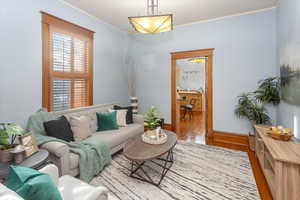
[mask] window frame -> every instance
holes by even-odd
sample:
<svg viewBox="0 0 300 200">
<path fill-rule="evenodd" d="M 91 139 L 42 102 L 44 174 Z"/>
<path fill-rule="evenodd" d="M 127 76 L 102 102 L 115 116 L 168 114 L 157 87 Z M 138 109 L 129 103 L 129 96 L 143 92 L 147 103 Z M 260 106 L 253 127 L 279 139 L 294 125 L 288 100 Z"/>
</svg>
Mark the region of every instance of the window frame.
<svg viewBox="0 0 300 200">
<path fill-rule="evenodd" d="M 42 106 L 49 111 L 53 111 L 53 103 L 51 99 L 52 95 L 52 84 L 51 77 L 60 78 L 68 78 L 73 79 L 77 77 L 80 78 L 85 78 L 87 81 L 87 106 L 93 105 L 93 38 L 94 32 L 82 27 L 59 18 L 49 14 L 41 11 L 42 17 L 42 40 L 43 68 L 42 72 L 43 76 L 42 97 Z M 83 73 L 71 72 L 57 72 L 53 73 L 52 70 L 51 65 L 53 61 L 50 47 L 51 37 L 51 29 L 58 29 L 61 34 L 65 32 L 73 37 L 74 36 L 79 39 L 82 38 L 87 41 L 88 49 L 88 54 L 87 58 L 88 60 L 87 71 L 83 76 Z M 71 100 L 70 108 L 73 108 L 72 104 L 75 103 Z"/>
</svg>

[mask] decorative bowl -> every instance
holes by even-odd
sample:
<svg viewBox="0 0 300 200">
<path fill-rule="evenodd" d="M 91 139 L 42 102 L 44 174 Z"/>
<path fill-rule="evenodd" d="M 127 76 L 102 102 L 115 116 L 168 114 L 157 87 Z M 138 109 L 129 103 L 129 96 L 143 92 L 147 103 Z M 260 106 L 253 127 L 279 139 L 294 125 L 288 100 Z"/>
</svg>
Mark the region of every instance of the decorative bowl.
<svg viewBox="0 0 300 200">
<path fill-rule="evenodd" d="M 156 130 L 150 130 L 146 131 L 143 135 L 142 133 L 142 141 L 149 144 L 156 144 L 156 145 L 165 143 L 167 140 L 167 134 L 162 131 L 161 130 L 159 134 L 158 132 L 158 135 Z"/>
<path fill-rule="evenodd" d="M 281 127 L 271 127 L 267 133 L 268 135 L 274 139 L 284 141 L 289 141 L 293 136 L 292 130 L 288 128 L 284 128 L 280 126 Z"/>
</svg>

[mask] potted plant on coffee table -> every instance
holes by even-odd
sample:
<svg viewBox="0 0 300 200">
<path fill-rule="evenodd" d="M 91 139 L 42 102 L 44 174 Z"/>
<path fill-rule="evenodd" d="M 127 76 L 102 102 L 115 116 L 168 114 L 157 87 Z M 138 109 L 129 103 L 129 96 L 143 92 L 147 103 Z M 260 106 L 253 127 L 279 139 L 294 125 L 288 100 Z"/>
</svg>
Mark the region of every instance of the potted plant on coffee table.
<svg viewBox="0 0 300 200">
<path fill-rule="evenodd" d="M 159 113 L 156 107 L 152 106 L 151 106 L 148 111 L 145 115 L 145 120 L 144 125 L 150 130 L 148 131 L 153 131 L 158 127 L 160 126 L 160 121 L 161 119 L 159 117 Z"/>
<path fill-rule="evenodd" d="M 11 152 L 16 145 L 15 142 L 17 137 L 24 134 L 24 130 L 21 127 L 14 123 L 8 123 L 10 124 L 5 123 L 1 123 L 0 126 L 0 162 L 10 162 L 13 158 Z"/>
</svg>

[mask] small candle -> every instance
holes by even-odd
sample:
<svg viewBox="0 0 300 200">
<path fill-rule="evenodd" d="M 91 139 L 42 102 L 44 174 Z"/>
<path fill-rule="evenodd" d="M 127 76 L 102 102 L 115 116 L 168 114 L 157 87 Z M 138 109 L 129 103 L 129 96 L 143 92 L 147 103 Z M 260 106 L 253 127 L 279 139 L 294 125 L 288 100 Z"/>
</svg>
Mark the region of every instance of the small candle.
<svg viewBox="0 0 300 200">
<path fill-rule="evenodd" d="M 159 139 L 159 136 L 161 128 L 159 127 L 157 127 L 156 132 L 156 138 Z"/>
</svg>

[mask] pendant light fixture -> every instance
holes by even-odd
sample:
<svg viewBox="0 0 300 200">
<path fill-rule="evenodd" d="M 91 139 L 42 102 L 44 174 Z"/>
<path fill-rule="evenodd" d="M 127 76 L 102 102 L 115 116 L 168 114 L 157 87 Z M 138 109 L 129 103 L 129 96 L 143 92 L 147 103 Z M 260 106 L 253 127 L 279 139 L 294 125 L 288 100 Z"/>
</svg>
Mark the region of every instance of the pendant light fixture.
<svg viewBox="0 0 300 200">
<path fill-rule="evenodd" d="M 147 16 L 128 17 L 129 20 L 134 29 L 138 32 L 148 34 L 152 34 L 171 31 L 173 28 L 173 19 L 172 14 L 168 14 L 160 15 L 158 13 L 158 0 L 147 0 Z"/>
<path fill-rule="evenodd" d="M 205 63 L 206 62 L 206 58 L 204 57 L 198 57 L 194 58 L 188 59 L 189 62 L 194 63 Z"/>
</svg>

